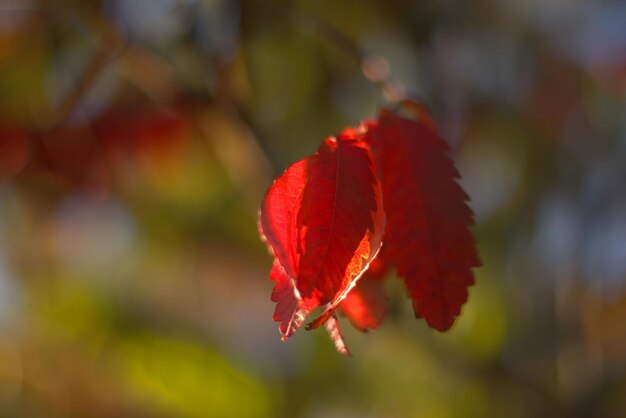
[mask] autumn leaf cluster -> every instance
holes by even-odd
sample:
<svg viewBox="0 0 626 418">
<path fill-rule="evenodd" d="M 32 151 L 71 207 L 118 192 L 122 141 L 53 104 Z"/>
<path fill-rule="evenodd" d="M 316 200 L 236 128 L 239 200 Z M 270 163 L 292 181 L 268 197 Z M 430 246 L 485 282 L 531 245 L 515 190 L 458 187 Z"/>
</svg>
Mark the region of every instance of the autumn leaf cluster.
<svg viewBox="0 0 626 418">
<path fill-rule="evenodd" d="M 387 299 L 384 290 L 384 280 L 390 269 L 395 268 L 397 275 L 403 279 L 416 316 L 425 319 L 430 327 L 443 331 L 451 327 L 468 297 L 468 287 L 474 283 L 471 268 L 479 265 L 475 242 L 468 227 L 473 221 L 473 215 L 467 204 L 468 197 L 457 182 L 459 175 L 448 155 L 449 147 L 439 135 L 428 113 L 417 103 L 406 101 L 393 110 L 383 109 L 376 120 L 367 120 L 324 141 L 316 153 L 293 164 L 273 182 L 263 201 L 260 212 L 260 231 L 275 259 L 270 275 L 275 284 L 271 297 L 276 304 L 273 319 L 278 322 L 282 338 L 286 339 L 299 329 L 315 308 L 323 307 L 322 313 L 307 325 L 308 330 L 325 324 L 338 350 L 348 354 L 336 317 L 337 310 L 343 313 L 357 329 L 364 330 L 377 327 L 386 313 Z"/>
</svg>

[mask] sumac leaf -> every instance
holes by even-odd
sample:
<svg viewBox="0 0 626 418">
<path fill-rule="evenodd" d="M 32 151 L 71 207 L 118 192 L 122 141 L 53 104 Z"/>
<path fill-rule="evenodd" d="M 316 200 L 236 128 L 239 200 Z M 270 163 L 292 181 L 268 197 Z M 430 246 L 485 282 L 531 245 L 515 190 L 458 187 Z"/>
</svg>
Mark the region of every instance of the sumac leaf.
<svg viewBox="0 0 626 418">
<path fill-rule="evenodd" d="M 468 297 L 468 287 L 474 283 L 471 268 L 480 264 L 476 251 L 474 240 L 468 228 L 473 222 L 473 215 L 466 203 L 468 197 L 456 181 L 459 175 L 448 155 L 449 147 L 436 131 L 430 119 L 423 121 L 402 117 L 389 110 L 382 110 L 376 124 L 370 124 L 365 139 L 371 146 L 383 187 L 385 212 L 387 216 L 384 257 L 396 266 L 398 275 L 404 278 L 417 317 L 423 317 L 431 327 L 443 331 L 451 327 Z"/>
<path fill-rule="evenodd" d="M 295 283 L 293 278 L 287 275 L 287 274 L 276 258 L 269 276 L 271 279 L 277 281 L 273 289 L 271 298 L 276 304 L 273 319 L 279 323 L 279 328 L 284 340 L 297 331 L 301 326 L 313 307 L 309 307 L 305 305 L 295 287 Z"/>
<path fill-rule="evenodd" d="M 335 138 L 326 139 L 315 155 L 306 158 L 289 167 L 271 186 L 261 206 L 260 229 L 282 270 L 277 272 L 275 265 L 272 275 L 277 281 L 272 297 L 278 305 L 273 319 L 281 321 L 280 330 L 285 339 L 301 324 L 299 315 L 308 313 L 317 306 L 326 305 L 326 309 L 321 316 L 310 324 L 310 328 L 314 328 L 329 320 L 339 304 L 347 295 L 380 248 L 385 223 L 382 202 L 381 187 L 377 179 L 374 164 L 368 149 L 357 132 L 350 129 Z M 293 292 L 289 290 L 288 282 L 292 284 Z M 297 302 L 294 306 L 294 296 Z"/>
</svg>

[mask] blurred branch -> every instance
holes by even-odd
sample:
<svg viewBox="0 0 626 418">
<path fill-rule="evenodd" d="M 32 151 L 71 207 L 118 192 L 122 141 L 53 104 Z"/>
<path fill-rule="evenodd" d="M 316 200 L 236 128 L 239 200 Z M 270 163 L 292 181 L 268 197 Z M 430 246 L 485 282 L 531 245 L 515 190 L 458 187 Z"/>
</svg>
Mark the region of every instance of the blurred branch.
<svg viewBox="0 0 626 418">
<path fill-rule="evenodd" d="M 91 87 L 97 80 L 104 67 L 106 66 L 109 56 L 108 51 L 102 50 L 97 53 L 90 61 L 86 69 L 78 81 L 75 88 L 66 96 L 56 110 L 53 119 L 53 125 L 61 125 L 69 117 L 72 112 L 89 91 Z"/>
<path fill-rule="evenodd" d="M 366 54 L 354 40 L 335 26 L 315 16 L 296 12 L 291 12 L 291 18 L 295 26 L 307 31 L 312 34 L 330 41 L 345 53 L 351 57 L 360 65 L 363 61 Z"/>
<path fill-rule="evenodd" d="M 385 58 L 368 53 L 361 48 L 352 38 L 335 26 L 313 15 L 307 15 L 293 11 L 290 16 L 294 26 L 303 30 L 319 38 L 326 39 L 353 59 L 359 66 L 364 77 L 382 91 L 384 98 L 391 102 L 398 102 L 404 100 L 406 97 L 404 90 L 400 85 L 389 77 L 390 73 L 389 63 Z"/>
<path fill-rule="evenodd" d="M 114 28 L 107 27 L 100 43 L 104 46 L 98 49 L 77 81 L 74 87 L 60 103 L 56 109 L 51 110 L 47 117 L 42 118 L 43 122 L 31 132 L 31 138 L 34 149 L 27 164 L 21 169 L 20 174 L 29 171 L 38 158 L 45 159 L 49 157 L 49 151 L 44 139 L 45 134 L 56 130 L 63 126 L 72 113 L 81 103 L 101 74 L 103 70 L 123 52 L 128 44 Z"/>
<path fill-rule="evenodd" d="M 109 29 L 103 38 L 103 42 L 104 46 L 97 51 L 76 83 L 75 87 L 60 103 L 46 127 L 48 129 L 52 129 L 63 124 L 84 98 L 98 79 L 104 69 L 124 51 L 128 44 L 114 29 Z"/>
</svg>

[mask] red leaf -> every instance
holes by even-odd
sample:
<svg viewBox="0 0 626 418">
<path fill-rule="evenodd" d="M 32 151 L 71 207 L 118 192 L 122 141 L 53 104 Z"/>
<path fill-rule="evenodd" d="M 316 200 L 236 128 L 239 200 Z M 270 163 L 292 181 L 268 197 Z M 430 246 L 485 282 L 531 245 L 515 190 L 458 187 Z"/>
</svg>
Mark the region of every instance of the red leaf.
<svg viewBox="0 0 626 418">
<path fill-rule="evenodd" d="M 368 276 L 376 278 L 384 278 L 390 268 L 390 263 L 388 259 L 385 255 L 385 246 L 382 246 L 376 258 L 371 262 L 366 274 Z"/>
<path fill-rule="evenodd" d="M 401 117 L 390 111 L 382 110 L 377 125 L 370 123 L 365 140 L 371 145 L 383 187 L 385 211 L 388 219 L 385 235 L 385 258 L 396 265 L 398 274 L 403 277 L 411 298 L 416 316 L 425 318 L 430 326 L 442 331 L 450 328 L 468 296 L 467 287 L 474 283 L 471 267 L 479 265 L 474 240 L 467 226 L 473 223 L 472 213 L 465 202 L 469 199 L 456 181 L 459 175 L 448 155 L 449 147 L 438 135 L 429 119 L 422 122 Z M 418 107 L 418 117 L 424 110 Z"/>
<path fill-rule="evenodd" d="M 376 328 L 382 321 L 387 311 L 388 300 L 384 288 L 384 283 L 385 277 L 390 266 L 388 259 L 385 255 L 385 246 L 383 245 L 377 256 L 370 264 L 368 269 L 352 291 L 351 290 L 340 305 L 340 309 L 343 314 L 347 316 L 353 326 L 361 331 L 365 331 Z"/>
<path fill-rule="evenodd" d="M 297 162 L 288 168 L 271 186 L 262 204 L 260 214 L 260 228 L 262 233 L 275 257 L 270 277 L 277 282 L 272 293 L 272 301 L 278 302 L 272 319 L 280 323 L 279 328 L 284 340 L 293 334 L 302 324 L 309 310 L 304 307 L 300 296 L 295 287 L 295 280 L 299 263 L 299 255 L 296 250 L 298 244 L 297 209 L 300 204 L 306 180 L 306 159 Z"/>
<path fill-rule="evenodd" d="M 346 130 L 335 139 L 329 138 L 322 144 L 310 166 L 310 178 L 302 202 L 301 218 L 302 226 L 300 267 L 297 286 L 304 298 L 311 298 L 320 304 L 331 303 L 319 318 L 309 324 L 308 329 L 313 329 L 325 322 L 356 283 L 358 279 L 380 248 L 385 223 L 380 185 L 377 179 L 373 162 L 367 149 L 355 130 Z"/>
<path fill-rule="evenodd" d="M 279 328 L 284 340 L 294 333 L 299 329 L 310 312 L 316 306 L 310 307 L 305 305 L 295 287 L 294 279 L 287 275 L 277 259 L 275 259 L 270 275 L 271 279 L 277 281 L 272 292 L 271 300 L 277 303 L 273 317 L 274 320 L 280 323 Z"/>
<path fill-rule="evenodd" d="M 340 309 L 348 318 L 354 327 L 362 331 L 366 331 L 377 327 L 385 316 L 387 309 L 387 298 L 384 291 L 384 278 L 370 275 L 368 271 L 358 282 L 354 288 L 340 304 Z"/>
<path fill-rule="evenodd" d="M 299 235 L 299 227 L 297 223 L 297 218 L 307 178 L 307 166 L 309 157 L 293 164 L 278 178 L 274 182 L 268 191 L 262 203 L 260 214 L 260 229 L 271 250 L 289 277 L 296 279 L 299 263 L 298 245 Z"/>
<path fill-rule="evenodd" d="M 325 141 L 316 154 L 292 165 L 271 186 L 262 204 L 260 216 L 261 231 L 277 259 L 272 275 L 277 282 L 273 292 L 273 299 L 278 304 L 273 318 L 281 323 L 280 329 L 284 339 L 293 333 L 302 322 L 297 316 L 307 314 L 317 306 L 329 304 L 321 316 L 311 324 L 310 328 L 315 328 L 328 320 L 340 302 L 344 299 L 380 248 L 384 225 L 381 190 L 369 151 L 355 131 L 350 131 Z"/>
</svg>

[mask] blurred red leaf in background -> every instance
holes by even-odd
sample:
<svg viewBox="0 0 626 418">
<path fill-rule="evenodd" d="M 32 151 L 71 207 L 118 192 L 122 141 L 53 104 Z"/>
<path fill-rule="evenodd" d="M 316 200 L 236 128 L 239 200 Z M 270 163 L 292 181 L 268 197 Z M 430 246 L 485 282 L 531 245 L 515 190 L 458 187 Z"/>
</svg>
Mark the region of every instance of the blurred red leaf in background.
<svg viewBox="0 0 626 418">
<path fill-rule="evenodd" d="M 16 125 L 7 121 L 0 121 L 0 180 L 12 177 L 19 173 L 29 161 L 31 153 L 31 144 L 30 139 L 27 133 Z"/>
</svg>

